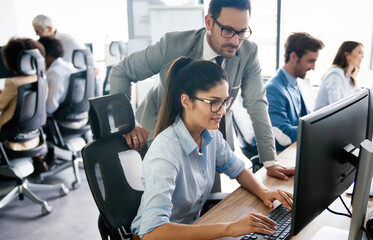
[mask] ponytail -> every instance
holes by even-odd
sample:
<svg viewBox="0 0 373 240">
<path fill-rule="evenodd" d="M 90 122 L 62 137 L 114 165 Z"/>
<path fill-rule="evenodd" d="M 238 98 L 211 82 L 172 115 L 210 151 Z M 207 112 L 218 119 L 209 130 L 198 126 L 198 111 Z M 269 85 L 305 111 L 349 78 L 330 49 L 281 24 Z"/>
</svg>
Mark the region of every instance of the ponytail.
<svg viewBox="0 0 373 240">
<path fill-rule="evenodd" d="M 154 138 L 161 132 L 169 126 L 175 121 L 177 115 L 182 112 L 183 109 L 179 100 L 180 94 L 181 96 L 180 89 L 180 85 L 178 82 L 178 74 L 180 70 L 194 60 L 184 57 L 180 57 L 174 61 L 171 65 L 167 75 L 166 82 L 165 90 L 160 109 L 156 126 Z"/>
</svg>

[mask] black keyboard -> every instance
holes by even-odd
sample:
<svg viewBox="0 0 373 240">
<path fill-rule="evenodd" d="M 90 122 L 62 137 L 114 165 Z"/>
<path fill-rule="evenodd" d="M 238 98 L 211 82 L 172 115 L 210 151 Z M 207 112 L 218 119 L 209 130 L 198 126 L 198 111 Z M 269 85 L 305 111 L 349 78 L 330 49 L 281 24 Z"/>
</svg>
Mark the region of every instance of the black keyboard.
<svg viewBox="0 0 373 240">
<path fill-rule="evenodd" d="M 257 240 L 268 239 L 278 239 L 283 240 L 288 239 L 290 235 L 291 225 L 291 210 L 289 210 L 281 204 L 267 215 L 267 217 L 271 219 L 277 223 L 277 233 L 272 235 L 266 235 L 258 233 L 252 233 L 241 238 L 241 240 L 249 240 L 253 239 Z"/>
</svg>

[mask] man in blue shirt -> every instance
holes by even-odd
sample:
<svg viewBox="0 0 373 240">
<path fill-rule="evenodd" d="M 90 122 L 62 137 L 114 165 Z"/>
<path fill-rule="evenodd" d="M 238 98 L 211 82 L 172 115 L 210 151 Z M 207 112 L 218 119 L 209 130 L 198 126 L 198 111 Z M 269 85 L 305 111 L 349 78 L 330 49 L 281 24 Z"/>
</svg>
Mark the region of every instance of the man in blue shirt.
<svg viewBox="0 0 373 240">
<path fill-rule="evenodd" d="M 298 32 L 290 35 L 285 44 L 285 65 L 277 71 L 276 75 L 265 84 L 267 97 L 269 104 L 269 113 L 276 142 L 276 151 L 282 151 L 292 143 L 297 140 L 298 120 L 301 117 L 308 114 L 311 110 L 305 101 L 303 92 L 299 87 L 299 82 L 298 78 L 304 79 L 308 70 L 315 70 L 315 63 L 318 58 L 319 52 L 324 46 L 323 42 L 313 37 L 307 33 Z"/>
</svg>

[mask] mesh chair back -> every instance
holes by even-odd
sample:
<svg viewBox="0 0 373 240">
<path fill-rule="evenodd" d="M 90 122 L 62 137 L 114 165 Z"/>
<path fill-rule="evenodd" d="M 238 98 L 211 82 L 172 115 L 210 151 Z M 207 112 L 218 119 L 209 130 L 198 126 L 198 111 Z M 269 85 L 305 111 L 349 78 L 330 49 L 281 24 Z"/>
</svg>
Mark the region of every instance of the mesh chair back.
<svg viewBox="0 0 373 240">
<path fill-rule="evenodd" d="M 46 122 L 46 103 L 45 99 L 46 93 L 46 81 L 44 77 L 44 59 L 37 49 L 27 50 L 21 52 L 19 59 L 19 68 L 22 73 L 32 75 L 37 73 L 38 79 L 36 82 L 19 86 L 18 91 L 17 102 L 14 114 L 8 122 L 4 124 L 0 133 L 0 140 L 3 142 L 7 140 L 13 142 L 24 142 L 40 136 L 41 142 L 38 148 L 29 151 L 25 151 L 24 155 L 15 152 L 9 149 L 5 149 L 7 150 L 8 157 L 12 158 L 14 154 L 18 157 L 27 156 L 35 156 L 35 153 L 40 151 L 44 142 L 42 127 Z"/>
<path fill-rule="evenodd" d="M 107 58 L 107 67 L 106 76 L 103 85 L 103 95 L 106 95 L 110 93 L 110 74 L 112 67 L 120 61 L 122 61 L 127 54 L 127 44 L 122 41 L 113 41 L 110 43 L 109 50 L 110 58 Z M 110 59 L 110 64 L 108 64 L 108 59 Z M 116 57 L 113 60 L 112 57 Z"/>
<path fill-rule="evenodd" d="M 122 135 L 132 130 L 134 126 L 134 115 L 130 104 L 123 93 L 112 95 L 108 95 L 90 100 L 90 122 L 92 131 L 95 139 L 82 149 L 82 154 L 87 178 L 89 185 L 102 219 L 105 223 L 111 239 L 118 239 L 131 237 L 130 226 L 137 213 L 143 191 L 141 180 L 141 158 L 138 152 L 131 149 L 127 144 Z"/>
<path fill-rule="evenodd" d="M 73 60 L 74 66 L 80 69 L 85 69 L 81 71 L 70 75 L 68 90 L 65 99 L 53 115 L 57 121 L 68 121 L 75 122 L 80 121 L 87 118 L 89 108 L 89 104 L 88 99 L 94 96 L 94 77 L 93 58 L 91 52 L 87 49 L 76 49 L 73 53 Z"/>
</svg>

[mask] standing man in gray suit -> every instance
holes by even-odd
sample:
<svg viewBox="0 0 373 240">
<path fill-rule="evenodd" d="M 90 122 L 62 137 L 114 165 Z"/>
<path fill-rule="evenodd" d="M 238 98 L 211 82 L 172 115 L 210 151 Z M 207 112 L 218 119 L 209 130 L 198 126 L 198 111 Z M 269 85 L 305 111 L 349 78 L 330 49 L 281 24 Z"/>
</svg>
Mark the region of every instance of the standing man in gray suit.
<svg viewBox="0 0 373 240">
<path fill-rule="evenodd" d="M 125 135 L 126 141 L 132 148 L 139 150 L 143 148 L 148 140 L 149 144 L 153 139 L 157 118 L 163 95 L 167 72 L 172 61 L 181 56 L 185 56 L 194 59 L 201 59 L 210 60 L 219 64 L 224 68 L 229 77 L 229 93 L 234 99 L 241 87 L 244 108 L 248 111 L 252 121 L 260 157 L 267 170 L 267 174 L 287 181 L 289 175 L 294 175 L 294 168 L 286 168 L 276 163 L 276 156 L 275 144 L 268 112 L 268 105 L 262 79 L 261 70 L 257 54 L 257 44 L 247 40 L 251 34 L 251 30 L 248 26 L 251 8 L 249 0 L 211 0 L 208 13 L 205 17 L 205 28 L 190 31 L 166 33 L 156 44 L 148 46 L 145 50 L 134 53 L 112 68 L 110 79 L 111 93 L 123 92 L 130 100 L 131 94 L 131 83 L 146 79 L 155 74 L 160 73 L 160 80 L 149 92 L 146 99 L 141 103 L 136 112 L 136 118 L 141 125 L 137 125 L 133 131 Z M 232 149 L 234 132 L 232 114 L 228 109 L 225 119 L 226 138 Z M 220 64 L 219 59 L 223 61 Z"/>
</svg>

